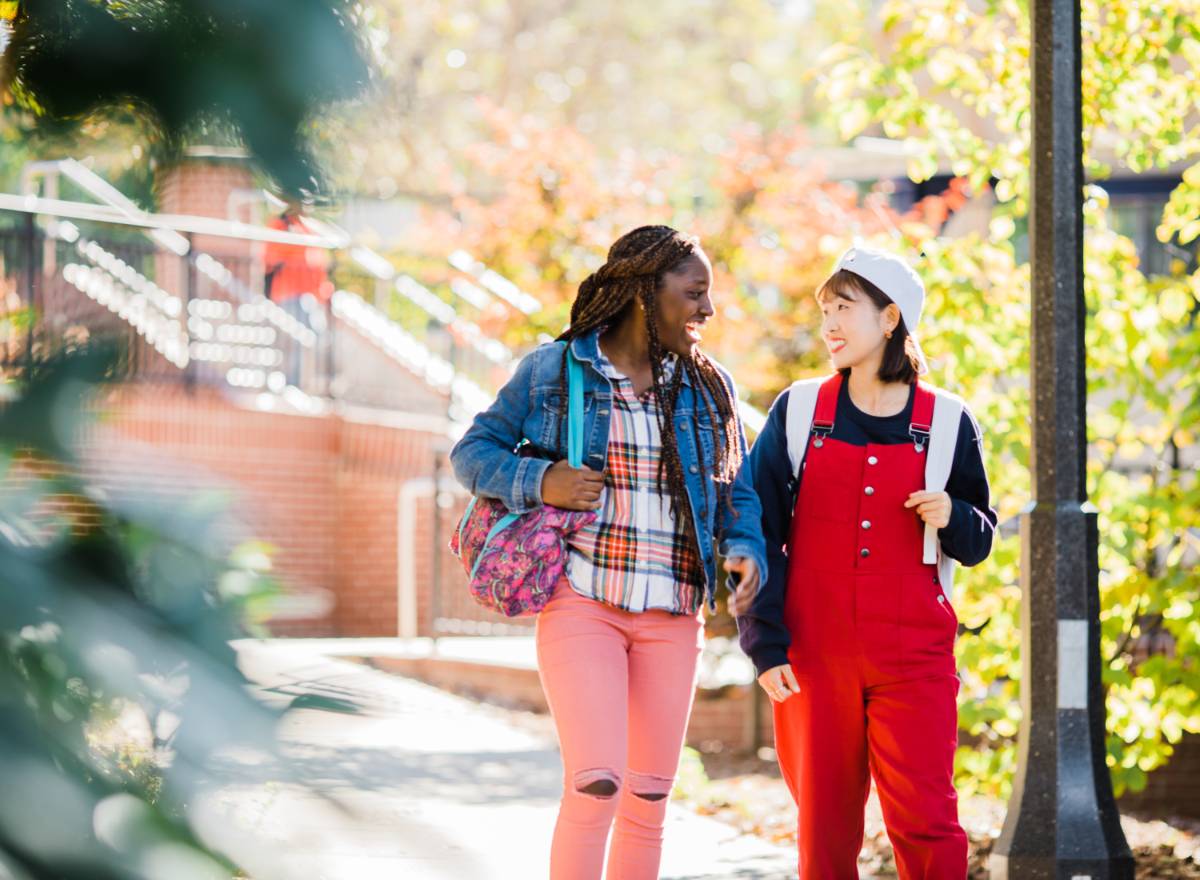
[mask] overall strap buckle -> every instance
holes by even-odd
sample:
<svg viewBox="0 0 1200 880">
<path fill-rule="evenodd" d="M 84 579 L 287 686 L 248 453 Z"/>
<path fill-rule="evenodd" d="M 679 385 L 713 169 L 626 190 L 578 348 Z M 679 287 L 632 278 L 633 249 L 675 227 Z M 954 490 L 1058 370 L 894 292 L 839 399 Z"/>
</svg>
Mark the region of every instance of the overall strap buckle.
<svg viewBox="0 0 1200 880">
<path fill-rule="evenodd" d="M 930 431 L 928 428 L 922 429 L 915 425 L 910 425 L 909 436 L 913 441 L 915 450 L 918 454 L 923 452 L 929 443 Z"/>
<path fill-rule="evenodd" d="M 923 452 L 928 445 L 932 427 L 934 405 L 936 398 L 934 393 L 917 382 L 914 394 L 913 410 L 909 430 L 909 435 L 913 441 L 915 451 L 919 454 Z"/>
<path fill-rule="evenodd" d="M 815 410 L 810 431 L 813 437 L 813 446 L 819 448 L 823 445 L 824 441 L 833 431 L 838 399 L 842 382 L 842 377 L 840 373 L 836 373 L 819 386 Z"/>
</svg>

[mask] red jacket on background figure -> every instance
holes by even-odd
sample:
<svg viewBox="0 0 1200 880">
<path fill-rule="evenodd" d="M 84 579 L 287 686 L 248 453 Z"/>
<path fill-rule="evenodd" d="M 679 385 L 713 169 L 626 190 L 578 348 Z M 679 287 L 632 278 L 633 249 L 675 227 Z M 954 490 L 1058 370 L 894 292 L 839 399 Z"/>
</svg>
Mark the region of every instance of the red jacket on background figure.
<svg viewBox="0 0 1200 880">
<path fill-rule="evenodd" d="M 309 293 L 313 295 L 321 305 L 329 301 L 333 291 L 333 286 L 327 275 L 331 257 L 325 248 L 267 242 L 264 251 L 264 261 L 266 280 L 265 291 L 271 300 L 278 303 Z M 286 212 L 268 222 L 269 228 L 301 234 L 315 234 L 298 214 Z"/>
</svg>

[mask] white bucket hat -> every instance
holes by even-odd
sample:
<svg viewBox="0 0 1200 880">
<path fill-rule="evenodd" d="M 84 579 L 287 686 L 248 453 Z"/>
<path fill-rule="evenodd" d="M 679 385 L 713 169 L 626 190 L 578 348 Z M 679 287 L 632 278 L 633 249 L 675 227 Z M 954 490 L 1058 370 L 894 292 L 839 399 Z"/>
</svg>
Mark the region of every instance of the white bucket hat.
<svg viewBox="0 0 1200 880">
<path fill-rule="evenodd" d="M 918 373 L 928 373 L 928 366 L 916 334 L 925 299 L 925 288 L 918 274 L 901 258 L 885 251 L 867 247 L 855 246 L 846 251 L 839 259 L 833 271 L 846 270 L 870 282 L 878 288 L 898 306 L 904 326 L 910 337 L 918 363 Z"/>
</svg>

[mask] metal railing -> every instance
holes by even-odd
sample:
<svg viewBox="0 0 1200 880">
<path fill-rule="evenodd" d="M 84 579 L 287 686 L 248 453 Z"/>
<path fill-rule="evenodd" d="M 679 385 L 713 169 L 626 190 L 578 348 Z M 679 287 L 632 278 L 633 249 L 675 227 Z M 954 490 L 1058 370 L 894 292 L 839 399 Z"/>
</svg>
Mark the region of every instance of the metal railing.
<svg viewBox="0 0 1200 880">
<path fill-rule="evenodd" d="M 491 398 L 479 382 L 456 364 L 442 363 L 386 315 L 354 291 L 338 291 L 336 306 L 307 296 L 281 305 L 264 296 L 264 267 L 253 246 L 270 241 L 323 248 L 369 271 L 361 274 L 367 295 L 393 272 L 385 259 L 362 248 L 343 249 L 349 240 L 342 234 L 302 235 L 211 218 L 153 215 L 122 205 L 100 205 L 0 193 L 0 252 L 4 290 L 0 305 L 0 366 L 11 371 L 56 348 L 101 336 L 116 340 L 124 352 L 123 379 L 179 380 L 188 385 L 215 384 L 279 392 L 289 385 L 311 396 L 329 397 L 345 390 L 356 403 L 396 409 L 395 394 L 372 394 L 365 380 L 390 363 L 412 370 L 436 392 L 450 395 L 449 417 L 468 418 Z M 512 361 L 508 349 L 484 336 L 443 301 L 408 277 L 395 278 L 396 290 L 425 315 L 429 325 L 450 327 L 460 348 L 462 364 L 487 363 L 493 370 Z M 209 253 L 194 247 L 201 235 L 210 243 L 216 236 L 241 253 Z M 338 335 L 347 323 L 370 345 L 338 345 Z M 488 369 L 470 371 L 486 382 Z M 383 380 L 376 390 L 395 385 Z"/>
<path fill-rule="evenodd" d="M 215 258 L 192 248 L 182 255 L 133 236 L 81 230 L 74 222 L 51 216 L 43 225 L 30 213 L 0 228 L 0 247 L 6 291 L 4 344 L 0 349 L 0 365 L 12 371 L 45 354 L 89 340 L 102 338 L 115 341 L 122 353 L 121 378 L 132 381 L 178 381 L 187 384 L 226 384 L 237 387 L 267 387 L 275 376 L 274 391 L 289 383 L 315 394 L 327 380 L 328 366 L 318 362 L 317 335 L 294 316 L 261 294 L 261 268 L 252 256 Z M 288 383 L 285 371 L 289 362 L 297 363 L 295 381 Z"/>
</svg>

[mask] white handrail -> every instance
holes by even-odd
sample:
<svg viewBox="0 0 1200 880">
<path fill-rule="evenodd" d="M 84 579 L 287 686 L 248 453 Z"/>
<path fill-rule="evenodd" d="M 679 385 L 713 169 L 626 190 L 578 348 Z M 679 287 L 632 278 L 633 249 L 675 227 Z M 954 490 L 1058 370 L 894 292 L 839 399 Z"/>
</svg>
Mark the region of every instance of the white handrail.
<svg viewBox="0 0 1200 880">
<path fill-rule="evenodd" d="M 487 291 L 525 314 L 532 314 L 542 309 L 542 304 L 535 298 L 521 290 L 516 284 L 489 268 L 466 251 L 459 249 L 449 255 L 448 262 L 455 268 L 475 278 Z"/>
<path fill-rule="evenodd" d="M 287 232 L 245 223 L 191 215 L 156 214 L 139 210 L 131 214 L 116 207 L 35 196 L 0 193 L 0 209 L 55 217 L 103 222 L 153 229 L 329 249 L 340 249 L 349 244 L 349 239 Z"/>
<path fill-rule="evenodd" d="M 23 177 L 23 189 L 27 194 L 32 193 L 31 171 L 53 171 L 64 175 L 89 194 L 119 210 L 127 216 L 136 216 L 142 211 L 136 204 L 99 175 L 74 159 L 69 158 L 47 163 L 32 163 L 26 167 Z M 189 249 L 188 240 L 177 232 L 166 230 L 155 230 L 149 234 L 155 241 L 178 255 L 185 255 Z"/>
</svg>

